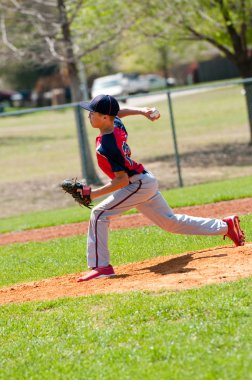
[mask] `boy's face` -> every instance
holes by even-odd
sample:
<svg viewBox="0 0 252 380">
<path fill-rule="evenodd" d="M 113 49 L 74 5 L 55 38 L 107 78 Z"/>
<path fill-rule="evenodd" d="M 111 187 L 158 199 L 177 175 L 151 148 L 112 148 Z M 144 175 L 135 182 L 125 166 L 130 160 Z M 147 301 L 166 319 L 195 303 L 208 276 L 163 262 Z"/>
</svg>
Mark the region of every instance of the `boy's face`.
<svg viewBox="0 0 252 380">
<path fill-rule="evenodd" d="M 106 115 L 103 115 L 97 112 L 89 112 L 89 117 L 88 115 L 91 124 L 93 128 L 98 128 L 100 129 L 104 124 L 104 116 Z"/>
</svg>

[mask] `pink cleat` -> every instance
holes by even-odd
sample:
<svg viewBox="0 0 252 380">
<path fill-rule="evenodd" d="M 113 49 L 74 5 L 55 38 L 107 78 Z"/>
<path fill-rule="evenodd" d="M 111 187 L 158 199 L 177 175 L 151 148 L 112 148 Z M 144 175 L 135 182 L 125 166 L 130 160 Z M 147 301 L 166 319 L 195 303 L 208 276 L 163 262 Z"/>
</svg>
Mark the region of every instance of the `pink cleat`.
<svg viewBox="0 0 252 380">
<path fill-rule="evenodd" d="M 230 216 L 223 219 L 223 221 L 227 223 L 228 227 L 228 231 L 226 235 L 224 235 L 224 240 L 226 236 L 227 237 L 231 239 L 235 244 L 237 246 L 243 246 L 245 243 L 245 235 L 240 226 L 240 221 L 238 217 L 239 216 Z"/>
<path fill-rule="evenodd" d="M 109 265 L 105 267 L 97 267 L 92 269 L 91 272 L 90 272 L 82 277 L 81 277 L 76 281 L 79 282 L 88 281 L 94 279 L 109 277 L 111 277 L 115 276 L 115 273 L 113 267 L 110 265 Z"/>
</svg>

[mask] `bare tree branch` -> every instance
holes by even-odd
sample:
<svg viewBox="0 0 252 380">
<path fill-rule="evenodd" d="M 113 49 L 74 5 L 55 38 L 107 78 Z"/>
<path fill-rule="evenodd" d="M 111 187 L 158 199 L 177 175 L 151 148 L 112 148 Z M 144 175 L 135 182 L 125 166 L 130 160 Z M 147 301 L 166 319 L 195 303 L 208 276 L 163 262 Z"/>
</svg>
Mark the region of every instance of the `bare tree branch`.
<svg viewBox="0 0 252 380">
<path fill-rule="evenodd" d="M 1 25 L 2 38 L 4 45 L 6 45 L 17 57 L 21 58 L 24 56 L 24 52 L 23 51 L 19 49 L 11 43 L 8 39 L 4 15 L 2 14 L 0 19 Z"/>
<path fill-rule="evenodd" d="M 35 11 L 25 9 L 21 7 L 19 3 L 15 0 L 10 0 L 11 2 L 17 10 L 21 13 L 26 15 L 30 15 L 37 18 L 41 21 L 45 22 L 46 20 L 44 16 L 43 16 L 39 13 Z"/>
<path fill-rule="evenodd" d="M 20 5 L 17 0 L 10 0 L 16 10 L 22 14 L 29 16 L 33 16 L 32 17 L 37 19 L 42 22 L 47 23 L 49 23 L 50 19 L 53 23 L 54 18 L 50 12 L 42 14 L 36 10 L 33 10 L 25 8 Z M 56 8 L 56 6 L 54 3 L 54 8 Z M 43 5 L 45 5 L 44 3 Z"/>
<path fill-rule="evenodd" d="M 48 6 L 55 7 L 55 3 L 43 0 L 33 0 L 33 2 L 39 4 Z"/>
<path fill-rule="evenodd" d="M 58 60 L 62 62 L 66 62 L 67 61 L 66 57 L 57 53 L 55 47 L 55 40 L 47 36 L 45 38 L 46 43 L 48 44 L 49 50 L 52 56 L 56 58 Z M 73 60 L 69 61 L 70 62 Z"/>
</svg>

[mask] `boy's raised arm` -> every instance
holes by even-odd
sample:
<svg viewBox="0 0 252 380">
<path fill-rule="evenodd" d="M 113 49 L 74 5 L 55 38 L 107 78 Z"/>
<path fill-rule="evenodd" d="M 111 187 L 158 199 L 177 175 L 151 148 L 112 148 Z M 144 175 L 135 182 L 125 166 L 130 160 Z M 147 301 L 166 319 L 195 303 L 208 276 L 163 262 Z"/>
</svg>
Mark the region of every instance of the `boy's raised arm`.
<svg viewBox="0 0 252 380">
<path fill-rule="evenodd" d="M 155 108 L 141 107 L 126 107 L 121 109 L 120 109 L 118 113 L 118 117 L 121 118 L 128 116 L 138 115 L 142 115 L 148 118 L 149 120 L 154 121 L 160 118 L 160 114 L 158 110 L 154 107 Z"/>
</svg>

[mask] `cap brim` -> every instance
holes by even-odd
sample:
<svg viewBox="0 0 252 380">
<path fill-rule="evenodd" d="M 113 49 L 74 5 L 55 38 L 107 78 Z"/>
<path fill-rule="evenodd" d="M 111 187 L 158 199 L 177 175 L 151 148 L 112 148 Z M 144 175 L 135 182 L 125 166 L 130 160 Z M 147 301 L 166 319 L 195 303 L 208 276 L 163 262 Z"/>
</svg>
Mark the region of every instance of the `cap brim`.
<svg viewBox="0 0 252 380">
<path fill-rule="evenodd" d="M 83 102 L 82 102 L 79 104 L 81 108 L 82 108 L 84 109 L 92 112 L 93 110 L 90 105 L 90 102 L 89 101 L 85 101 Z"/>
</svg>

